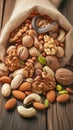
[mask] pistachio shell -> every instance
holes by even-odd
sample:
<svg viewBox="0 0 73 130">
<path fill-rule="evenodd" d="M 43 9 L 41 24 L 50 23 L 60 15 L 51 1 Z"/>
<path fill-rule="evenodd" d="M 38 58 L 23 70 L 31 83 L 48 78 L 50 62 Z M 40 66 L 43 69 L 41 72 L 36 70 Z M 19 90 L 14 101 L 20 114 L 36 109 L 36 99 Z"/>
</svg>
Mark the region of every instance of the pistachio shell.
<svg viewBox="0 0 73 130">
<path fill-rule="evenodd" d="M 11 83 L 11 88 L 13 89 L 17 89 L 20 85 L 22 83 L 23 79 L 22 75 L 16 75 L 13 79 Z"/>
<path fill-rule="evenodd" d="M 2 87 L 1 91 L 3 96 L 6 97 L 8 97 L 11 93 L 11 86 L 7 83 L 5 83 Z"/>
<path fill-rule="evenodd" d="M 54 76 L 54 71 L 50 68 L 48 66 L 44 66 L 43 68 L 43 72 L 44 71 L 48 73 L 53 76 Z"/>
</svg>

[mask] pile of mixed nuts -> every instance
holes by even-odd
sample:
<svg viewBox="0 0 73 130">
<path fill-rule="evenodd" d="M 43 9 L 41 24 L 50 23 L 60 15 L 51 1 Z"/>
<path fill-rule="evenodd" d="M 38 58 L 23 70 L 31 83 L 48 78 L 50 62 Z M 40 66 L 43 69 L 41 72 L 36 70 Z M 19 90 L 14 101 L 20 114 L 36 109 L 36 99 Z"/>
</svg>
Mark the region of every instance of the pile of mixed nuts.
<svg viewBox="0 0 73 130">
<path fill-rule="evenodd" d="M 64 68 L 60 68 L 60 64 L 63 56 L 64 56 L 65 52 L 64 53 L 65 44 L 65 40 L 67 32 L 60 27 L 57 22 L 55 22 L 48 16 L 44 15 L 40 15 L 36 12 L 35 12 L 31 14 L 30 15 L 21 25 L 11 32 L 9 39 L 9 43 L 7 47 L 6 52 L 4 63 L 0 63 L 0 83 L 2 83 L 2 87 L 1 92 L 4 97 L 9 97 L 9 99 L 5 104 L 5 109 L 8 110 L 13 109 L 16 105 L 17 100 L 23 101 L 23 105 L 17 107 L 17 110 L 20 115 L 24 117 L 31 117 L 35 115 L 36 111 L 36 109 L 38 110 L 42 110 L 47 108 L 48 106 L 49 108 L 49 103 L 53 103 L 55 100 L 60 103 L 65 102 L 70 99 L 70 95 L 69 92 L 73 94 L 73 90 L 69 87 L 73 82 L 73 72 L 68 69 Z M 43 103 L 42 100 L 41 95 L 44 95 L 45 98 Z M 33 107 L 29 108 L 28 109 L 28 104 L 32 104 Z M 10 98 L 10 95 L 12 95 L 12 98 Z"/>
</svg>

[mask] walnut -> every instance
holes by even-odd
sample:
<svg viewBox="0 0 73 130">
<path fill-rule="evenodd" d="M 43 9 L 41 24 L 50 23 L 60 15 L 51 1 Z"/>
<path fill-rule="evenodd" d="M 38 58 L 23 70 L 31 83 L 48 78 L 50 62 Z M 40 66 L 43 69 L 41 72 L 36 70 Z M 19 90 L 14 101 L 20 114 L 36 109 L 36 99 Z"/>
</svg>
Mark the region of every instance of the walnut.
<svg viewBox="0 0 73 130">
<path fill-rule="evenodd" d="M 54 77 L 53 77 L 50 75 L 44 72 L 42 72 L 42 76 L 37 76 L 34 80 L 32 84 L 32 90 L 35 90 L 44 92 L 54 89 L 56 87 L 56 83 Z"/>
<path fill-rule="evenodd" d="M 55 55 L 57 51 L 57 47 L 53 38 L 51 38 L 47 35 L 45 35 L 44 38 L 44 43 L 45 41 L 44 46 L 44 52 L 48 55 Z"/>
<path fill-rule="evenodd" d="M 24 78 L 31 78 L 32 77 L 34 72 L 34 68 L 33 63 L 32 63 L 28 61 L 26 64 L 26 66 L 24 68 Z"/>
<path fill-rule="evenodd" d="M 20 67 L 20 61 L 17 56 L 9 55 L 5 57 L 5 63 L 8 68 L 10 71 L 14 71 Z"/>
<path fill-rule="evenodd" d="M 9 55 L 16 56 L 17 55 L 17 51 L 16 46 L 12 46 L 14 45 L 10 46 L 9 46 L 7 50 L 7 54 Z"/>
<path fill-rule="evenodd" d="M 73 72 L 70 70 L 66 68 L 61 68 L 57 70 L 55 74 L 55 77 L 58 83 L 60 83 L 62 85 L 67 85 L 65 86 L 70 85 L 73 83 Z"/>
<path fill-rule="evenodd" d="M 23 33 L 27 31 L 28 29 L 28 25 L 26 23 L 23 27 L 21 24 L 21 26 L 16 28 L 10 35 L 9 40 L 10 43 L 18 42 L 20 38 L 20 41 L 22 41 L 22 39 Z"/>
<path fill-rule="evenodd" d="M 55 78 L 48 73 L 44 72 L 42 72 L 42 74 L 43 82 L 48 86 L 48 90 L 50 90 L 55 89 L 56 85 L 56 83 Z"/>
</svg>

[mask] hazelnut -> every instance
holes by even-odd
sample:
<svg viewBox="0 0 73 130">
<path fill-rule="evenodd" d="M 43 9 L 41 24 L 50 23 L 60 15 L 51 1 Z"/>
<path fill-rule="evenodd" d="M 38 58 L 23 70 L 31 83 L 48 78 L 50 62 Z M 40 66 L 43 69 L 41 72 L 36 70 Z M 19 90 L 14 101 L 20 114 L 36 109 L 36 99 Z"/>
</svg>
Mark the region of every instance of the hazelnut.
<svg viewBox="0 0 73 130">
<path fill-rule="evenodd" d="M 36 69 L 35 72 L 35 76 L 41 76 L 42 70 L 40 69 Z"/>
<path fill-rule="evenodd" d="M 60 67 L 58 59 L 54 56 L 48 56 L 46 57 L 47 65 L 48 66 L 54 71 L 55 71 Z"/>
<path fill-rule="evenodd" d="M 41 63 L 37 62 L 35 62 L 34 67 L 36 69 L 41 69 L 42 70 L 43 69 L 43 65 Z"/>
<path fill-rule="evenodd" d="M 31 47 L 29 50 L 29 54 L 33 57 L 34 56 L 35 57 L 39 56 L 40 52 L 34 47 Z"/>
<path fill-rule="evenodd" d="M 31 47 L 33 44 L 33 38 L 29 35 L 25 36 L 24 36 L 22 40 L 22 44 L 26 47 Z"/>
<path fill-rule="evenodd" d="M 22 46 L 23 47 L 18 48 L 17 53 L 18 57 L 19 56 L 21 60 L 26 60 L 28 57 L 28 49 L 27 48 Z"/>
<path fill-rule="evenodd" d="M 64 49 L 62 47 L 58 46 L 57 49 L 56 56 L 61 58 L 62 57 L 64 56 Z"/>
</svg>

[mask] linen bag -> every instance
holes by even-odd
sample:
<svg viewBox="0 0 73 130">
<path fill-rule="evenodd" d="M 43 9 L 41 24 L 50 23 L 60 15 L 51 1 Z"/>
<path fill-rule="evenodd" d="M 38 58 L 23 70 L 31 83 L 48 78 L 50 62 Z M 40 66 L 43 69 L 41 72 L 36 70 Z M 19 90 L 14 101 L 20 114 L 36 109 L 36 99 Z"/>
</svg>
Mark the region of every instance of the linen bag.
<svg viewBox="0 0 73 130">
<path fill-rule="evenodd" d="M 57 5 L 56 2 L 55 4 L 56 0 L 16 0 L 13 11 L 12 12 L 11 16 L 9 20 L 4 27 L 1 33 L 0 40 L 0 60 L 3 61 L 4 59 L 8 39 L 11 32 L 22 23 L 26 20 L 25 19 L 34 11 L 38 11 L 37 12 L 42 15 L 46 15 L 50 16 L 53 20 L 58 22 L 61 27 L 67 31 L 65 46 L 65 54 L 62 59 L 62 61 L 60 65 L 62 67 L 66 65 L 70 59 L 72 55 L 73 51 L 73 37 L 72 39 L 73 34 L 73 30 L 72 26 L 66 18 L 58 11 L 56 7 L 58 7 L 61 1 L 62 0 L 57 0 Z"/>
</svg>

